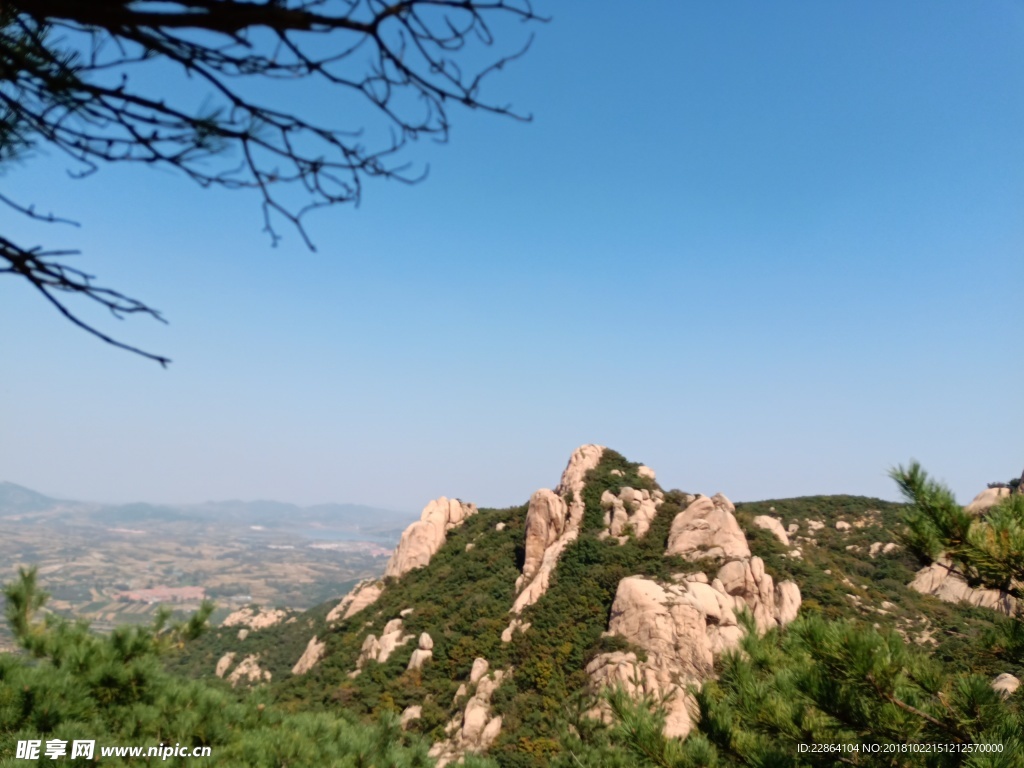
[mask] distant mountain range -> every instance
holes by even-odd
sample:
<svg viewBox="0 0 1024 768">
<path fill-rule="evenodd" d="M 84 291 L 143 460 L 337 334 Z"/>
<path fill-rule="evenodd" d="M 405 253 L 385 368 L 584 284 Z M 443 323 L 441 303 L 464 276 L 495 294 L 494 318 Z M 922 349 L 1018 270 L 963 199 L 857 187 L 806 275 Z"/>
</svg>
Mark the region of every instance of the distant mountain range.
<svg viewBox="0 0 1024 768">
<path fill-rule="evenodd" d="M 44 511 L 51 508 L 59 503 L 58 501 L 32 490 L 10 482 L 0 482 L 0 514 L 21 514 Z"/>
<path fill-rule="evenodd" d="M 284 502 L 263 500 L 251 501 L 232 500 L 186 505 L 145 503 L 107 504 L 53 498 L 15 483 L 0 481 L 0 517 L 84 518 L 94 523 L 123 525 L 134 522 L 169 523 L 195 521 L 257 525 L 269 528 L 285 528 L 297 526 L 352 531 L 380 532 L 401 529 L 416 518 L 416 514 L 356 504 L 321 504 L 304 507 Z"/>
</svg>

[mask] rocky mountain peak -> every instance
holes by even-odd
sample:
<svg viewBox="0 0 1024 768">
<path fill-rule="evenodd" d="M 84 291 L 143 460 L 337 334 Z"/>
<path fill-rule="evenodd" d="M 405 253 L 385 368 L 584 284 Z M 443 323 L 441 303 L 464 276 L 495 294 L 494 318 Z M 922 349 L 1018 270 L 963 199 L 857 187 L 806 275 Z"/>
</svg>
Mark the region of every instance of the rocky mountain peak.
<svg viewBox="0 0 1024 768">
<path fill-rule="evenodd" d="M 424 567 L 445 542 L 448 531 L 460 525 L 469 517 L 477 513 L 476 505 L 443 496 L 428 503 L 422 511 L 420 519 L 409 526 L 403 533 L 399 543 L 387 565 L 385 576 L 397 578 L 415 568 Z"/>
</svg>

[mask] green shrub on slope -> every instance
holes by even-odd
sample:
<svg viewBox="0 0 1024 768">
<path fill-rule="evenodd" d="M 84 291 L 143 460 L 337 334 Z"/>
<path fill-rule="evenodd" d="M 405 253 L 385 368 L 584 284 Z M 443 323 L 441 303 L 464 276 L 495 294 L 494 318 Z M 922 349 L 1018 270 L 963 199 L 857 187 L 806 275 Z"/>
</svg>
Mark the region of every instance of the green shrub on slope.
<svg viewBox="0 0 1024 768">
<path fill-rule="evenodd" d="M 24 655 L 0 654 L 0 765 L 26 765 L 15 757 L 18 740 L 95 740 L 97 760 L 102 747 L 175 745 L 210 748 L 211 756 L 202 759 L 204 765 L 312 768 L 326 765 L 355 768 L 362 766 L 409 768 L 432 766 L 423 741 L 402 732 L 394 716 L 383 716 L 372 725 L 361 724 L 343 714 L 307 713 L 292 715 L 262 700 L 260 694 L 238 695 L 222 685 L 184 679 L 167 672 L 159 657 L 171 647 L 187 641 L 199 630 L 207 610 L 182 627 L 167 627 L 161 617 L 153 627 L 120 627 L 108 636 L 94 635 L 84 623 L 72 623 L 49 614 L 42 621 L 37 617 L 47 598 L 36 586 L 35 570 L 23 571 L 19 580 L 5 589 L 7 618 Z M 194 758 L 102 757 L 103 764 L 194 765 Z M 66 765 L 92 765 L 91 760 L 59 758 Z M 52 764 L 42 751 L 36 764 Z"/>
</svg>

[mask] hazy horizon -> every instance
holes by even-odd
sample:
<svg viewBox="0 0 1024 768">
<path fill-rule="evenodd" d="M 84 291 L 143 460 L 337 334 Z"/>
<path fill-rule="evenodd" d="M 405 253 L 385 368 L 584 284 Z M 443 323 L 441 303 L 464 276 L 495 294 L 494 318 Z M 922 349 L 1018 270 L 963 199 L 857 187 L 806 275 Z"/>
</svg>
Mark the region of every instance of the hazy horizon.
<svg viewBox="0 0 1024 768">
<path fill-rule="evenodd" d="M 264 503 L 289 505 L 306 509 L 320 506 L 367 507 L 399 515 L 419 516 L 421 509 L 434 499 L 427 499 L 416 509 L 400 509 L 378 505 L 372 502 L 332 499 L 307 502 L 298 502 L 285 498 L 248 497 L 243 495 L 221 498 L 191 499 L 186 498 L 174 499 L 125 497 L 121 498 L 88 498 L 72 493 L 52 493 L 44 489 L 33 488 L 9 479 L 0 479 L 0 486 L 6 483 L 47 497 L 56 501 L 76 502 L 90 504 L 117 506 L 137 504 L 176 506 L 184 507 L 235 503 L 242 504 L 257 504 Z M 856 495 L 876 498 L 889 501 L 904 501 L 898 493 L 886 494 L 865 494 L 836 490 L 829 491 L 801 493 L 790 496 L 777 496 L 753 498 L 729 498 L 736 503 L 765 501 L 790 498 L 837 495 Z M 506 504 L 488 504 L 454 494 L 439 494 L 475 503 L 480 508 L 502 508 L 524 504 L 529 500 L 529 494 L 520 501 Z M 961 504 L 966 504 L 992 482 L 1007 482 L 1012 477 L 990 479 L 968 494 L 956 494 Z M 660 473 L 657 480 L 667 490 L 679 487 L 665 483 Z M 544 487 L 552 488 L 558 483 L 552 482 L 545 485 L 539 485 L 534 490 Z M 725 491 L 697 491 L 708 495 Z M 940 476 L 936 479 L 948 485 Z"/>
<path fill-rule="evenodd" d="M 366 508 L 398 515 L 416 515 L 420 513 L 409 510 L 400 510 L 347 501 L 329 501 L 307 504 L 296 504 L 285 499 L 251 498 L 238 497 L 232 498 L 172 501 L 163 499 L 127 498 L 123 500 L 84 498 L 72 494 L 52 493 L 6 479 L 0 479 L 0 489 L 7 485 L 43 496 L 53 501 L 100 505 L 101 506 L 126 506 L 136 504 L 143 504 L 152 506 L 197 507 L 208 505 L 216 505 L 239 504 L 243 505 L 276 504 L 307 509 L 326 506 Z"/>
</svg>

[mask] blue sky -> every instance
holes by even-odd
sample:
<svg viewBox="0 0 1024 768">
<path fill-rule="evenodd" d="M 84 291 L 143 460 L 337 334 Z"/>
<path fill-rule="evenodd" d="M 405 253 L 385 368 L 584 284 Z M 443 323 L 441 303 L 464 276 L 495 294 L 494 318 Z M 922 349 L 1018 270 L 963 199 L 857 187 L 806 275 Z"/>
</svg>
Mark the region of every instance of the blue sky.
<svg viewBox="0 0 1024 768">
<path fill-rule="evenodd" d="M 187 502 L 229 498 L 356 502 L 414 511 L 441 493 L 493 506 L 524 502 L 535 488 L 553 485 L 574 446 L 599 442 L 656 468 L 663 485 L 746 500 L 829 492 L 896 496 L 886 469 L 915 456 L 965 500 L 993 479 L 1008 479 L 1024 467 L 1016 418 L 1021 396 L 1024 265 L 1024 3 L 735 3 L 548 3 L 531 52 L 491 81 L 489 94 L 535 116 L 531 124 L 455 111 L 451 143 L 413 145 L 407 159 L 431 167 L 421 185 L 370 184 L 362 205 L 313 214 L 308 225 L 319 251 L 310 254 L 292 232 L 274 249 L 262 233 L 258 201 L 250 195 L 203 190 L 170 173 L 111 167 L 84 181 L 68 181 L 59 158 L 39 156 L 0 177 L 4 193 L 84 222 L 80 230 L 33 227 L 0 209 L 0 227 L 24 239 L 82 248 L 80 262 L 103 281 L 163 309 L 170 323 L 100 321 L 126 341 L 172 356 L 169 370 L 105 346 L 74 329 L 13 279 L 0 280 L 0 478 L 74 498 Z"/>
</svg>

